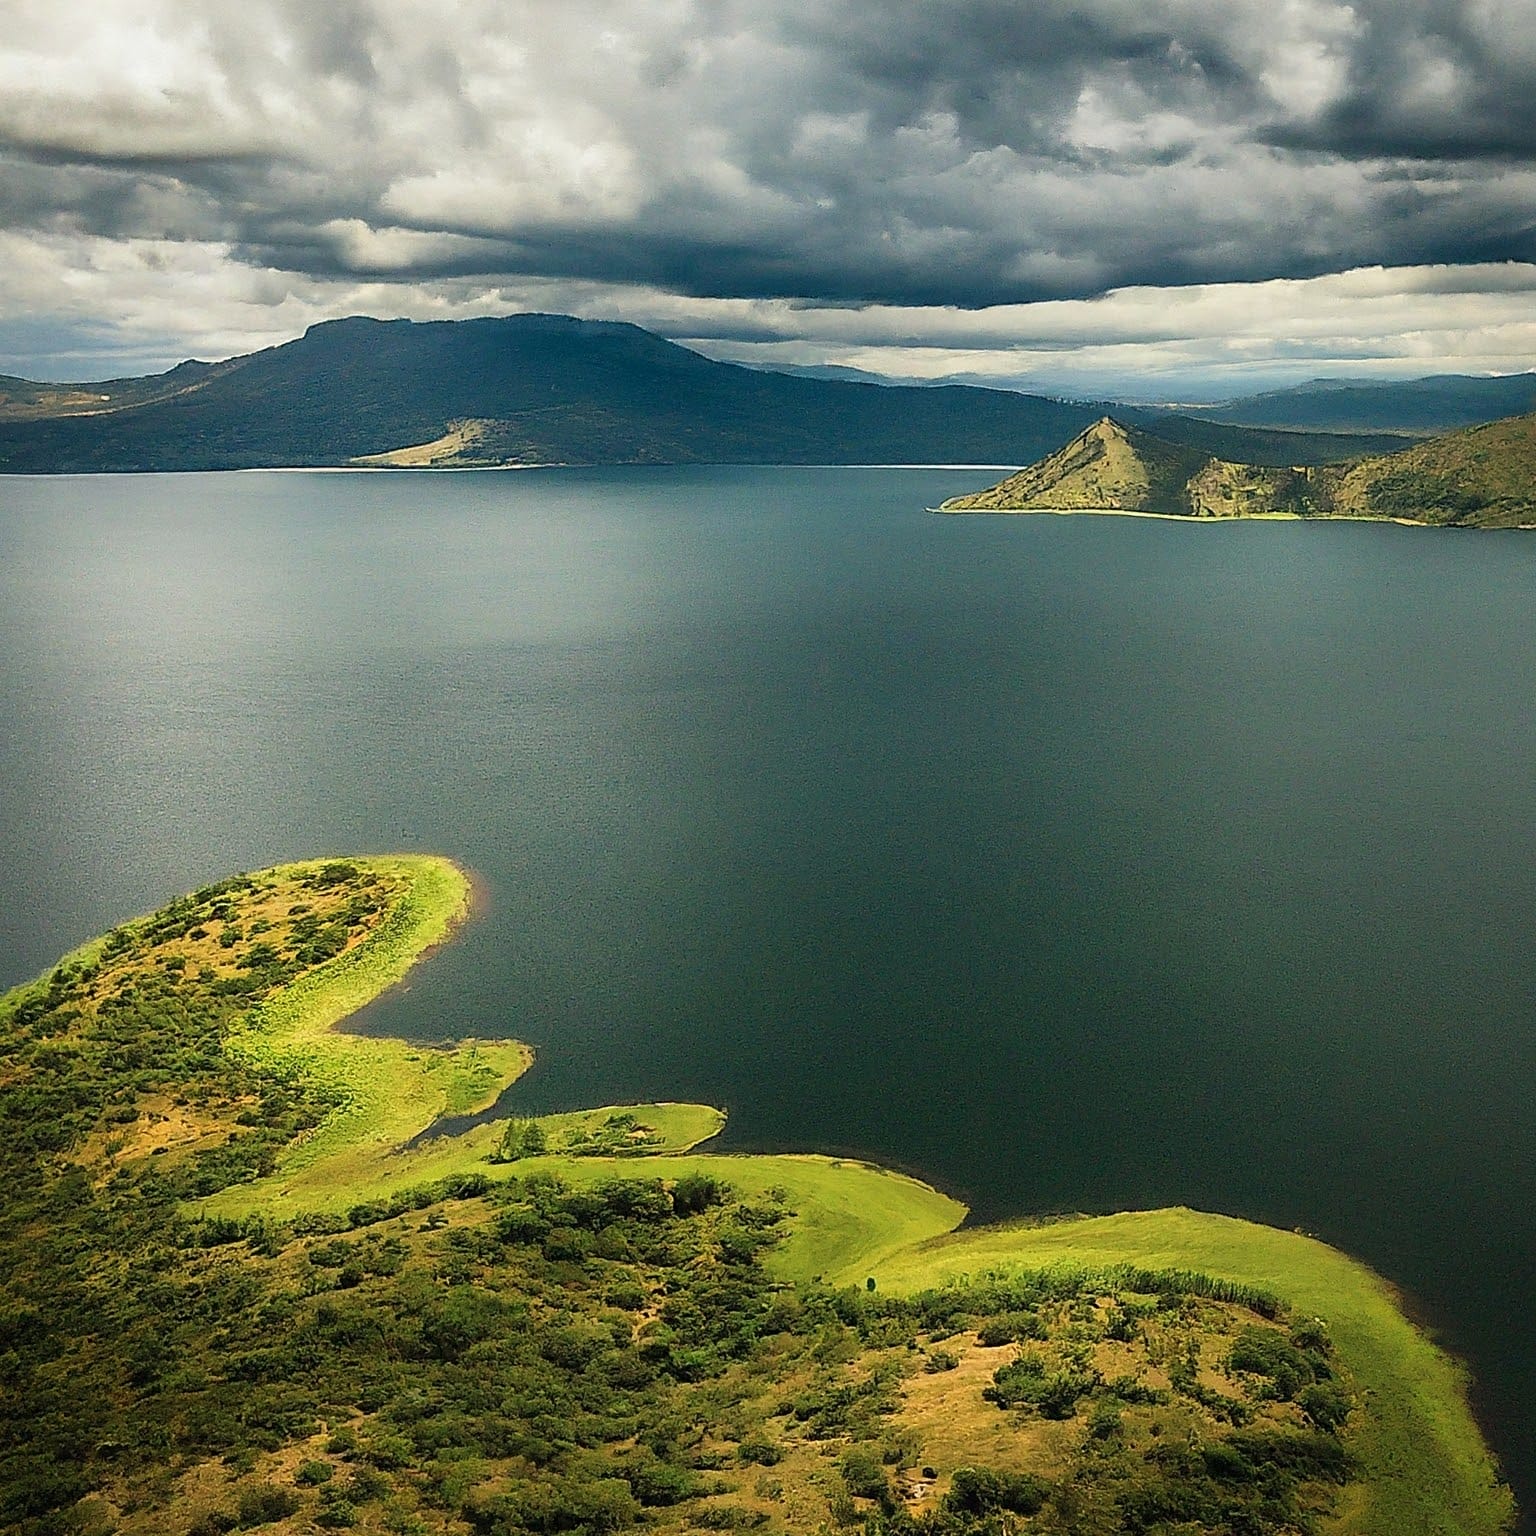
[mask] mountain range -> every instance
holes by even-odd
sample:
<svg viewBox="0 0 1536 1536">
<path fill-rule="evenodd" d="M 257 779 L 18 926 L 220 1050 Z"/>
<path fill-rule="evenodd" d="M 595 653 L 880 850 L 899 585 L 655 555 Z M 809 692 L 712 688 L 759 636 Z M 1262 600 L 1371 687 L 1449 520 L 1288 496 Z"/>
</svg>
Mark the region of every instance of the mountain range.
<svg viewBox="0 0 1536 1536">
<path fill-rule="evenodd" d="M 1368 454 L 1332 464 L 1278 466 L 1228 460 L 1105 416 L 1060 448 L 987 490 L 945 501 L 939 511 L 1120 511 L 1195 518 L 1278 516 L 1391 519 L 1426 524 L 1503 528 L 1536 526 L 1536 413 L 1502 420 L 1434 437 L 1390 455 Z"/>
<path fill-rule="evenodd" d="M 918 387 L 792 376 L 709 359 L 633 325 L 546 314 L 425 323 L 357 317 L 318 324 L 292 342 L 216 363 L 188 362 L 156 377 L 64 385 L 0 378 L 0 472 L 205 470 L 301 466 L 441 467 L 675 463 L 1019 463 L 1047 452 L 1100 416 L 1104 406 L 969 386 Z M 1362 451 L 1398 448 L 1405 439 L 1250 429 L 1188 415 L 1153 415 L 1161 437 L 1232 459 L 1280 465 L 1325 463 Z"/>
<path fill-rule="evenodd" d="M 1391 432 L 1430 434 L 1536 411 L 1536 372 L 1494 376 L 1440 375 L 1412 380 L 1387 382 L 1359 379 L 1320 380 L 1207 407 L 1183 407 L 1179 410 L 1224 423 L 1287 430 L 1342 432 Z"/>
</svg>

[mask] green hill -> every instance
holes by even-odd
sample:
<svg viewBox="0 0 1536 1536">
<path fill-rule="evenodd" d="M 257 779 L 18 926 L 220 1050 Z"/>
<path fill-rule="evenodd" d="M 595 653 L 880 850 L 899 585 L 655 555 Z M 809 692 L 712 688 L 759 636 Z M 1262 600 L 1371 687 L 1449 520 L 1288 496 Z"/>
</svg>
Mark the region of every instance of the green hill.
<svg viewBox="0 0 1536 1536">
<path fill-rule="evenodd" d="M 1499 528 L 1536 526 L 1536 413 L 1498 421 L 1437 437 L 1390 457 L 1371 457 L 1330 472 L 1336 478 L 1332 503 L 1333 515 L 1391 517 L 1432 524 Z"/>
<path fill-rule="evenodd" d="M 1175 444 L 1103 416 L 1061 448 L 989 489 L 945 502 L 942 510 L 1006 510 L 1036 508 L 1057 510 L 1108 509 L 1176 514 L 1190 511 L 1184 489 L 1207 458 L 1199 450 Z"/>
<path fill-rule="evenodd" d="M 1223 517 L 1312 511 L 1326 472 L 1307 466 L 1298 468 L 1242 464 L 1213 457 L 1200 447 L 1179 443 L 1104 416 L 1059 450 L 987 490 L 945 501 L 941 511 L 1098 510 L 1189 517 Z"/>
<path fill-rule="evenodd" d="M 1389 519 L 1429 524 L 1500 528 L 1536 526 L 1536 414 L 1450 433 L 1388 455 L 1363 456 L 1340 464 L 1280 466 L 1233 462 L 1104 417 L 1060 449 L 987 490 L 943 502 L 940 511 L 1114 511 L 1195 518 L 1229 518 L 1263 516 Z"/>
</svg>

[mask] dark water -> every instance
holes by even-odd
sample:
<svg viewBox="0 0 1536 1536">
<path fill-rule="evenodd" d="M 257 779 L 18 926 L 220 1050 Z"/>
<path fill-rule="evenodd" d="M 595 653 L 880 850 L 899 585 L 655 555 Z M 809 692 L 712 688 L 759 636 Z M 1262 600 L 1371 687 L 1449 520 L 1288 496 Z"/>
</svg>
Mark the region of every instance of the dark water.
<svg viewBox="0 0 1536 1536">
<path fill-rule="evenodd" d="M 1536 1209 L 1536 536 L 1277 524 L 1194 527 L 1125 518 L 939 519 L 922 506 L 996 477 L 977 472 L 710 469 L 453 475 L 286 475 L 0 480 L 0 983 L 20 980 L 111 922 L 231 870 L 319 852 L 419 847 L 447 851 L 485 875 L 488 915 L 372 1017 L 372 1027 L 429 1035 L 514 1032 L 541 1050 L 518 1101 L 534 1108 L 666 1095 L 726 1104 L 736 1146 L 857 1149 L 923 1173 L 992 1215 L 1185 1203 L 1315 1230 L 1402 1283 L 1477 1371 L 1483 1409 L 1525 1505 L 1536 1506 L 1536 1326 L 1531 1298 Z"/>
</svg>

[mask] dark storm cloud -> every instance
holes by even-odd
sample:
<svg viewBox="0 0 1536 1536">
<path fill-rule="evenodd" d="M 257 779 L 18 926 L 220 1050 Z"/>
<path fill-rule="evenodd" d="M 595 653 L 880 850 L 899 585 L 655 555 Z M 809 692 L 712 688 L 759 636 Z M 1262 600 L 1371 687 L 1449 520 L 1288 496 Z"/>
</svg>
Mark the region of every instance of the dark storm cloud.
<svg viewBox="0 0 1536 1536">
<path fill-rule="evenodd" d="M 133 3 L 107 26 L 98 7 L 54 2 L 43 44 L 0 90 L 1 212 L 9 228 L 225 241 L 243 262 L 319 277 L 437 278 L 495 274 L 641 284 L 696 295 L 977 306 L 1101 292 L 1112 287 L 1308 276 L 1360 265 L 1531 259 L 1536 198 L 1536 13 L 1529 1 L 1335 0 L 947 0 L 874 5 L 805 0 L 583 0 L 558 8 L 531 0 L 355 0 L 320 8 L 285 0 Z"/>
<path fill-rule="evenodd" d="M 1398 5 L 1363 8 L 1359 38 L 1350 53 L 1347 86 L 1312 122 L 1278 122 L 1260 136 L 1279 146 L 1355 157 L 1439 161 L 1530 158 L 1536 151 L 1536 115 L 1531 111 L 1536 13 L 1528 4 L 1469 5 L 1437 0 L 1404 0 Z"/>
</svg>

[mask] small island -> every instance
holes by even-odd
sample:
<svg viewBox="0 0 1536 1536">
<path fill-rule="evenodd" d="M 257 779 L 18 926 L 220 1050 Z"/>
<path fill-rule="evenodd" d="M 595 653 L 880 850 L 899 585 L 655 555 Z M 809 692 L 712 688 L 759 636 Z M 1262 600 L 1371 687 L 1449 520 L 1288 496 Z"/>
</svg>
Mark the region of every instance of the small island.
<svg viewBox="0 0 1536 1536">
<path fill-rule="evenodd" d="M 1536 415 L 1525 415 L 1439 436 L 1393 454 L 1364 456 L 1333 463 L 1285 467 L 1232 462 L 1103 416 L 1064 446 L 990 488 L 944 501 L 939 512 L 1104 512 L 1194 520 L 1253 518 L 1357 519 L 1492 528 L 1536 527 Z"/>
<path fill-rule="evenodd" d="M 0 1223 L 6 1298 L 0 1347 L 10 1408 L 0 1429 L 0 1524 L 18 1532 L 198 1536 L 238 1529 L 477 1533 L 864 1529 L 879 1536 L 951 1536 L 1016 1531 L 1503 1532 L 1513 1509 L 1469 1409 L 1461 1369 L 1407 1320 L 1383 1280 L 1308 1237 L 1186 1208 L 963 1229 L 964 1206 L 917 1180 L 844 1158 L 710 1154 L 724 1114 L 702 1104 L 629 1105 L 486 1121 L 449 1135 L 438 1122 L 491 1106 L 531 1060 L 518 1042 L 485 1038 L 437 1047 L 343 1033 L 336 1027 L 450 937 L 469 912 L 469 880 L 446 858 L 397 856 L 320 859 L 221 880 L 112 931 L 0 999 L 7 1202 Z"/>
</svg>

